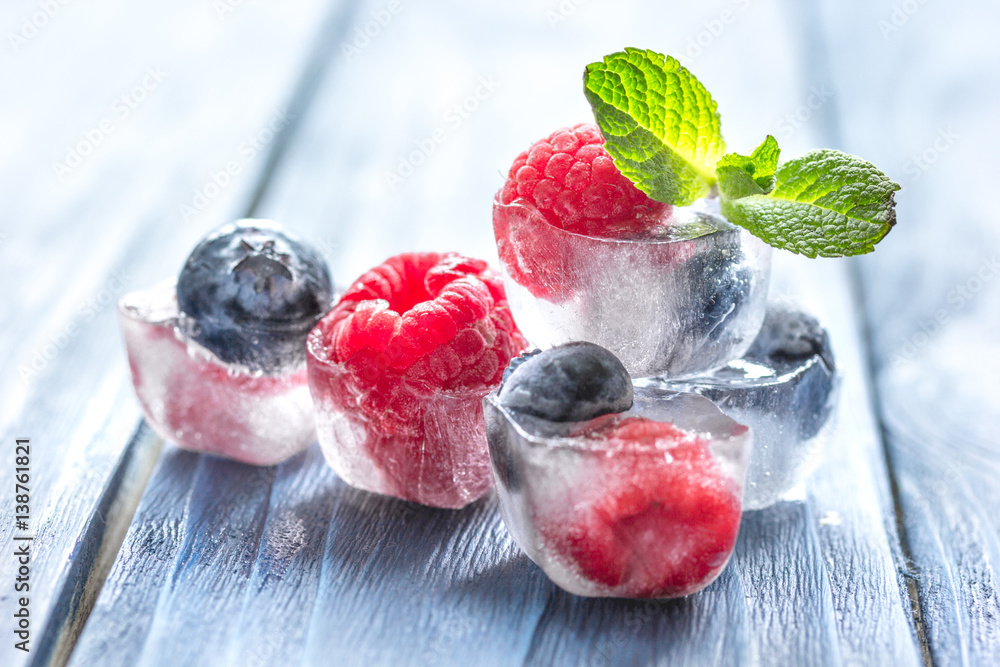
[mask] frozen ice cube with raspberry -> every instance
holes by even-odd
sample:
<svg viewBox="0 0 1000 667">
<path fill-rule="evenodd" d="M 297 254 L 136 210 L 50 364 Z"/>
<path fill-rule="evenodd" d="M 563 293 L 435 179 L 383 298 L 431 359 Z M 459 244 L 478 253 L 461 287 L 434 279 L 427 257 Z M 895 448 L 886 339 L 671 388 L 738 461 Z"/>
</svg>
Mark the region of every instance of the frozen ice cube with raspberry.
<svg viewBox="0 0 1000 667">
<path fill-rule="evenodd" d="M 271 220 L 242 220 L 211 232 L 190 254 L 177 280 L 167 280 L 150 289 L 126 295 L 119 303 L 119 315 L 135 390 L 148 422 L 158 434 L 184 448 L 260 465 L 277 464 L 304 449 L 316 438 L 305 368 L 305 337 L 329 306 L 333 295 L 329 270 L 318 252 Z"/>
<path fill-rule="evenodd" d="M 359 278 L 309 335 L 307 349 L 310 387 L 316 408 L 319 441 L 328 462 L 344 480 L 356 487 L 438 507 L 461 507 L 484 495 L 492 486 L 482 412 L 482 398 L 499 383 L 505 368 L 525 345 L 511 317 L 499 276 L 484 261 L 450 253 L 409 253 L 392 257 Z"/>
<path fill-rule="evenodd" d="M 501 387 L 484 400 L 489 445 L 503 518 L 514 539 L 557 585 L 577 595 L 638 598 L 667 598 L 691 594 L 710 584 L 726 566 L 735 546 L 741 515 L 741 494 L 750 448 L 750 430 L 725 416 L 708 400 L 697 395 L 634 387 L 624 366 L 606 348 L 581 342 L 555 347 L 518 362 Z"/>
<path fill-rule="evenodd" d="M 637 384 L 679 391 L 695 392 L 712 400 L 729 416 L 751 427 L 754 433 L 754 448 L 749 467 L 743 502 L 745 509 L 759 509 L 775 503 L 801 481 L 817 461 L 836 402 L 839 379 L 828 333 L 815 318 L 788 304 L 773 303 L 769 305 L 761 331 L 744 357 L 708 374 L 682 379 L 655 377 L 638 380 Z"/>
<path fill-rule="evenodd" d="M 616 169 L 596 124 L 560 129 L 517 157 L 493 205 L 494 232 L 511 309 L 524 335 L 541 349 L 575 340 L 588 340 L 614 351 L 634 377 L 662 373 L 677 376 L 707 371 L 740 356 L 751 343 L 762 322 L 770 274 L 771 247 L 721 217 L 716 199 L 701 200 L 691 207 L 673 207 L 650 199 Z"/>
</svg>

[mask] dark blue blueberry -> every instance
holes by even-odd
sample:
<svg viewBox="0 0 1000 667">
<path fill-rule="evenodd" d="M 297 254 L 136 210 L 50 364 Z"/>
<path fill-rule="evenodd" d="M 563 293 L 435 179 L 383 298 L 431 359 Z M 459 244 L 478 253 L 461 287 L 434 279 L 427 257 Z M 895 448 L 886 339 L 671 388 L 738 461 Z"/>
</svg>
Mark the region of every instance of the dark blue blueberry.
<svg viewBox="0 0 1000 667">
<path fill-rule="evenodd" d="M 268 372 L 299 364 L 305 359 L 305 336 L 330 307 L 332 296 L 331 278 L 325 262 L 316 250 L 286 232 L 274 222 L 263 220 L 243 220 L 219 228 L 200 242 L 187 259 L 177 282 L 177 295 L 184 332 L 225 361 Z"/>
<path fill-rule="evenodd" d="M 834 359 L 827 332 L 816 319 L 800 311 L 772 305 L 768 310 L 759 333 L 745 356 L 751 359 L 758 359 L 782 367 L 800 362 L 814 356 L 819 356 L 831 372 L 836 370 Z"/>
<path fill-rule="evenodd" d="M 793 399 L 793 404 L 784 408 L 799 416 L 799 439 L 804 440 L 815 436 L 827 420 L 833 407 L 830 397 L 836 382 L 836 364 L 827 332 L 815 318 L 794 309 L 773 305 L 768 308 L 761 330 L 745 356 L 748 360 L 760 362 L 783 375 L 794 373 L 799 376 Z"/>
<path fill-rule="evenodd" d="M 716 340 L 726 329 L 720 326 L 727 318 L 737 316 L 745 305 L 749 296 L 752 278 L 751 271 L 729 253 L 715 254 L 711 254 L 694 258 L 689 269 L 693 276 L 698 276 L 695 288 L 706 292 L 699 299 L 704 305 L 702 310 L 698 315 L 698 329 L 710 340 Z"/>
<path fill-rule="evenodd" d="M 541 350 L 537 349 L 534 349 L 529 351 L 523 352 L 518 356 L 512 359 L 503 373 L 501 383 L 501 388 L 515 370 L 522 364 L 529 359 L 541 354 Z"/>
<path fill-rule="evenodd" d="M 508 409 L 555 422 L 583 421 L 607 414 L 624 412 L 632 407 L 633 389 L 631 378 L 620 360 L 608 350 L 595 344 L 584 342 L 572 342 L 533 355 L 517 364 L 500 391 L 499 402 Z"/>
</svg>

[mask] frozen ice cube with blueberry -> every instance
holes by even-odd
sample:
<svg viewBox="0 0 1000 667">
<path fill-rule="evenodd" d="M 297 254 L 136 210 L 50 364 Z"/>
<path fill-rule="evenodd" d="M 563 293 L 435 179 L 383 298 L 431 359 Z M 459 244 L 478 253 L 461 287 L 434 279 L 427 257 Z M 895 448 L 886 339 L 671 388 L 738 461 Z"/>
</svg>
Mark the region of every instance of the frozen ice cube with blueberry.
<svg viewBox="0 0 1000 667">
<path fill-rule="evenodd" d="M 576 340 L 592 341 L 616 353 L 633 377 L 657 374 L 677 376 L 708 371 L 744 354 L 762 322 L 770 275 L 771 247 L 745 230 L 730 224 L 720 214 L 717 198 L 700 200 L 687 207 L 675 207 L 651 200 L 618 171 L 604 147 L 604 139 L 595 125 L 581 125 L 561 130 L 535 144 L 516 159 L 493 205 L 494 232 L 510 306 L 523 333 L 536 347 L 545 348 Z"/>
<path fill-rule="evenodd" d="M 648 378 L 637 381 L 639 385 L 700 394 L 712 400 L 728 415 L 754 429 L 754 449 L 748 473 L 744 499 L 745 509 L 758 509 L 771 505 L 801 481 L 817 459 L 835 405 L 839 380 L 828 333 L 815 318 L 792 306 L 774 303 L 769 306 L 760 332 L 745 356 L 709 374 L 687 379 Z"/>
<path fill-rule="evenodd" d="M 167 280 L 150 289 L 126 295 L 119 303 L 120 320 L 136 393 L 147 419 L 156 433 L 184 448 L 262 465 L 277 463 L 304 449 L 316 438 L 305 368 L 305 337 L 330 306 L 333 291 L 329 270 L 318 252 L 274 222 L 265 220 L 241 220 L 213 231 L 198 244 L 187 259 L 177 280 Z"/>
<path fill-rule="evenodd" d="M 484 399 L 488 441 L 502 515 L 511 536 L 559 587 L 583 596 L 661 598 L 689 595 L 709 585 L 726 566 L 734 548 L 740 521 L 742 488 L 751 445 L 750 430 L 729 418 L 703 396 L 651 388 L 635 389 L 625 366 L 608 350 L 591 343 L 574 342 L 515 360 L 500 389 Z"/>
</svg>

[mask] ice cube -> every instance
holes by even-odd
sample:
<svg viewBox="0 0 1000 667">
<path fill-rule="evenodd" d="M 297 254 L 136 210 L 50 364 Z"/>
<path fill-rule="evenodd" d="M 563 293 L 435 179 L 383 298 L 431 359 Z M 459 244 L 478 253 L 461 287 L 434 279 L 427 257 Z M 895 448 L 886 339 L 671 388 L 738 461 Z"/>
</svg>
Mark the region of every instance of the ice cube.
<svg viewBox="0 0 1000 667">
<path fill-rule="evenodd" d="M 319 444 L 327 461 L 343 480 L 355 487 L 437 507 L 460 508 L 485 495 L 492 486 L 483 415 L 483 398 L 491 388 L 457 391 L 429 390 L 413 384 L 402 384 L 392 397 L 392 406 L 386 405 L 379 411 L 362 409 L 361 404 L 370 393 L 344 364 L 331 361 L 318 328 L 307 339 L 307 364 L 316 417 Z"/>
<path fill-rule="evenodd" d="M 701 396 L 646 387 L 636 389 L 633 407 L 625 413 L 606 415 L 584 422 L 551 422 L 502 406 L 495 391 L 484 400 L 487 433 L 502 517 L 513 538 L 559 587 L 579 596 L 661 598 L 688 595 L 709 585 L 725 567 L 734 548 L 741 514 L 740 498 L 751 447 L 750 430 L 725 416 L 715 405 Z"/>
<path fill-rule="evenodd" d="M 271 465 L 282 461 L 305 449 L 315 440 L 314 420 L 304 361 L 266 373 L 223 362 L 211 352 L 183 334 L 178 325 L 179 314 L 176 295 L 176 281 L 171 278 L 145 291 L 129 293 L 119 301 L 119 317 L 135 390 L 147 421 L 159 435 L 185 449 L 222 456 L 257 465 Z"/>
<path fill-rule="evenodd" d="M 741 356 L 756 336 L 763 318 L 770 275 L 771 247 L 741 228 L 731 225 L 718 214 L 717 200 L 702 200 L 692 207 L 674 208 L 657 234 L 634 239 L 605 239 L 579 235 L 550 225 L 535 207 L 520 199 L 507 206 L 494 201 L 494 227 L 508 300 L 519 329 L 532 343 L 543 349 L 574 340 L 592 341 L 614 352 L 634 377 L 661 374 L 673 377 L 708 371 Z"/>
<path fill-rule="evenodd" d="M 770 304 L 761 331 L 745 356 L 712 373 L 689 379 L 647 378 L 636 381 L 640 385 L 697 393 L 711 399 L 729 416 L 753 429 L 754 445 L 743 501 L 744 509 L 759 509 L 773 504 L 801 481 L 816 462 L 836 400 L 838 380 L 833 354 L 827 333 L 814 318 L 792 307 L 778 304 Z"/>
</svg>

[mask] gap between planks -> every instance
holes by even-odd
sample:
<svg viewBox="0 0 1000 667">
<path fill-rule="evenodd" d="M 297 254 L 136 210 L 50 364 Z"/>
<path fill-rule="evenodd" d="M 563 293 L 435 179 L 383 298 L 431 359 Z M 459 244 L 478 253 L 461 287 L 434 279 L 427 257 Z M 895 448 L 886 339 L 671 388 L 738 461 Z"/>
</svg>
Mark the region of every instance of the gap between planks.
<svg viewBox="0 0 1000 667">
<path fill-rule="evenodd" d="M 53 611 L 40 636 L 39 649 L 30 664 L 59 667 L 66 664 L 90 614 L 120 549 L 163 446 L 163 441 L 150 430 L 144 421 L 139 421 L 126 447 L 120 465 L 107 485 L 80 541 L 64 587 L 57 596 Z"/>
<path fill-rule="evenodd" d="M 891 463 L 891 454 L 888 443 L 890 434 L 887 428 L 881 398 L 881 390 L 876 380 L 875 362 L 872 353 L 874 341 L 866 295 L 863 288 L 863 280 L 857 263 L 852 261 L 849 273 L 851 289 L 859 306 L 859 320 L 861 324 L 861 335 L 864 342 L 864 364 L 868 382 L 872 389 L 874 399 L 872 409 L 877 420 L 882 454 L 885 461 L 890 488 L 897 534 L 901 553 L 903 560 L 900 573 L 905 581 L 905 588 L 909 597 L 910 610 L 920 649 L 922 663 L 928 667 L 933 665 L 932 654 L 927 634 L 924 626 L 920 594 L 915 575 L 911 572 L 912 552 L 904 521 L 904 512 L 900 496 L 895 470 Z"/>
<path fill-rule="evenodd" d="M 58 597 L 54 612 L 42 632 L 39 644 L 41 648 L 31 661 L 32 667 L 62 667 L 67 664 L 119 552 L 165 442 L 153 433 L 144 420 L 140 420 L 128 444 L 120 466 L 109 483 L 82 539 L 77 553 L 83 556 L 72 564 L 72 573 Z M 244 217 L 252 217 L 258 208 L 272 177 L 286 150 L 329 67 L 333 50 L 349 29 L 351 20 L 362 0 L 350 0 L 336 5 L 320 30 L 312 52 L 287 105 L 289 122 L 281 128 L 267 155 L 265 164 L 257 178 Z"/>
<path fill-rule="evenodd" d="M 877 381 L 874 354 L 874 337 L 861 273 L 857 261 L 851 261 L 848 271 L 849 288 L 858 307 L 857 311 L 862 347 L 862 360 L 867 383 L 871 390 L 872 402 L 871 408 L 877 423 L 880 449 L 888 480 L 899 551 L 902 561 L 899 565 L 901 600 L 908 600 L 913 625 L 923 664 L 930 667 L 933 663 L 929 642 L 924 626 L 920 594 L 915 577 L 911 571 L 912 553 L 904 522 L 903 511 L 895 470 L 892 464 L 888 441 L 889 435 L 882 405 L 881 389 Z M 835 83 L 831 68 L 832 62 L 818 2 L 800 3 L 796 0 L 784 0 L 789 11 L 798 15 L 798 24 L 804 29 L 805 39 L 800 42 L 801 60 L 814 79 Z M 842 147 L 841 113 L 834 100 L 832 112 L 824 115 L 821 132 L 834 147 Z"/>
</svg>

